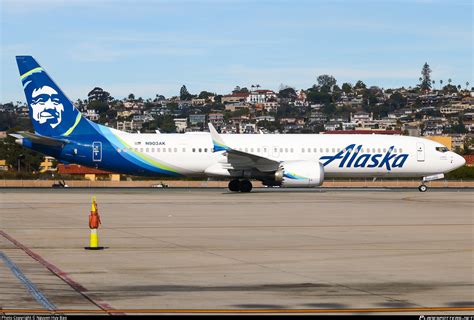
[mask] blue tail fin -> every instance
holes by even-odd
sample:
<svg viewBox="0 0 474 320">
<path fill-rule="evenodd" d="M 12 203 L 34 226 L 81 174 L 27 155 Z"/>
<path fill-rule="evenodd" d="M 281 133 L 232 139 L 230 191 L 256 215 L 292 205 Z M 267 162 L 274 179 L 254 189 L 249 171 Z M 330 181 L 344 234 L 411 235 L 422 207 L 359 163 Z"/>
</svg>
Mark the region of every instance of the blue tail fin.
<svg viewBox="0 0 474 320">
<path fill-rule="evenodd" d="M 57 137 L 70 135 L 82 119 L 81 113 L 76 109 L 72 103 L 32 56 L 17 56 L 16 59 L 21 79 L 29 108 L 30 117 L 36 133 L 44 136 Z"/>
</svg>

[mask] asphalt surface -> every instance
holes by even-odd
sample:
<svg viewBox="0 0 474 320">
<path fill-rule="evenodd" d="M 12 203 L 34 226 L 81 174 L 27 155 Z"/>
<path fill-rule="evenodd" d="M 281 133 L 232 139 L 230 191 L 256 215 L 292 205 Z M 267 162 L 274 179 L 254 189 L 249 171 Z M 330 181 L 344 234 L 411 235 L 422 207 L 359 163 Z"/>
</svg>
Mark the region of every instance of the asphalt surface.
<svg viewBox="0 0 474 320">
<path fill-rule="evenodd" d="M 311 313 L 359 313 L 406 312 L 420 314 L 474 314 L 474 228 L 474 191 L 464 189 L 433 189 L 423 194 L 414 189 L 332 189 L 294 190 L 261 188 L 249 194 L 231 193 L 223 189 L 99 189 L 0 189 L 0 313 L 54 310 L 69 313 L 140 313 L 197 311 L 270 312 L 303 311 Z M 99 231 L 99 243 L 107 248 L 102 251 L 87 251 L 89 232 L 87 223 L 92 195 L 96 195 L 103 224 Z"/>
</svg>

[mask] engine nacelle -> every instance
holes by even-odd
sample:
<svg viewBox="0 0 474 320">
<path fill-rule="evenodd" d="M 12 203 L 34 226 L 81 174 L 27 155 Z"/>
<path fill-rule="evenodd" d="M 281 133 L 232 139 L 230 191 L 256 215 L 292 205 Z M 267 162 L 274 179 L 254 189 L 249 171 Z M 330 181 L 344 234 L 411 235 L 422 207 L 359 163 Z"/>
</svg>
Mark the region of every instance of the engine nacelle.
<svg viewBox="0 0 474 320">
<path fill-rule="evenodd" d="M 324 180 L 324 167 L 318 160 L 305 160 L 303 161 L 288 161 L 281 163 L 280 168 L 275 173 L 275 182 L 283 187 L 311 187 L 320 186 Z"/>
</svg>

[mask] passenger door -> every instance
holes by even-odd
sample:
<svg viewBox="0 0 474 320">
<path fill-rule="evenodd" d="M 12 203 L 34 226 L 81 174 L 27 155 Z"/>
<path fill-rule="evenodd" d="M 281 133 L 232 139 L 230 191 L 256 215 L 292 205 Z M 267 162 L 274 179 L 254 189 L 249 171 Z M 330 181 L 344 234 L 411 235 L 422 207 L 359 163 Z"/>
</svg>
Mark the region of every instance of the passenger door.
<svg viewBox="0 0 474 320">
<path fill-rule="evenodd" d="M 100 162 L 102 159 L 102 143 L 100 142 L 93 142 L 92 149 L 92 158 L 94 162 Z"/>
<path fill-rule="evenodd" d="M 424 143 L 417 143 L 417 160 L 418 162 L 422 162 L 425 161 L 425 152 Z"/>
</svg>

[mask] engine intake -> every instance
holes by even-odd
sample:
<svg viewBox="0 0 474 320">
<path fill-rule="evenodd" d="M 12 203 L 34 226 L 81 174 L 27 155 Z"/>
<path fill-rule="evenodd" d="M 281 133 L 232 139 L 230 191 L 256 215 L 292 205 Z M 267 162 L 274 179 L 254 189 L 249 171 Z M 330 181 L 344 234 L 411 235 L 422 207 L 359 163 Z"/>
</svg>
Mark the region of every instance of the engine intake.
<svg viewBox="0 0 474 320">
<path fill-rule="evenodd" d="M 303 161 L 288 161 L 282 162 L 279 168 L 275 173 L 275 182 L 283 187 L 311 187 L 320 186 L 324 180 L 324 167 L 318 160 L 305 160 Z"/>
</svg>

